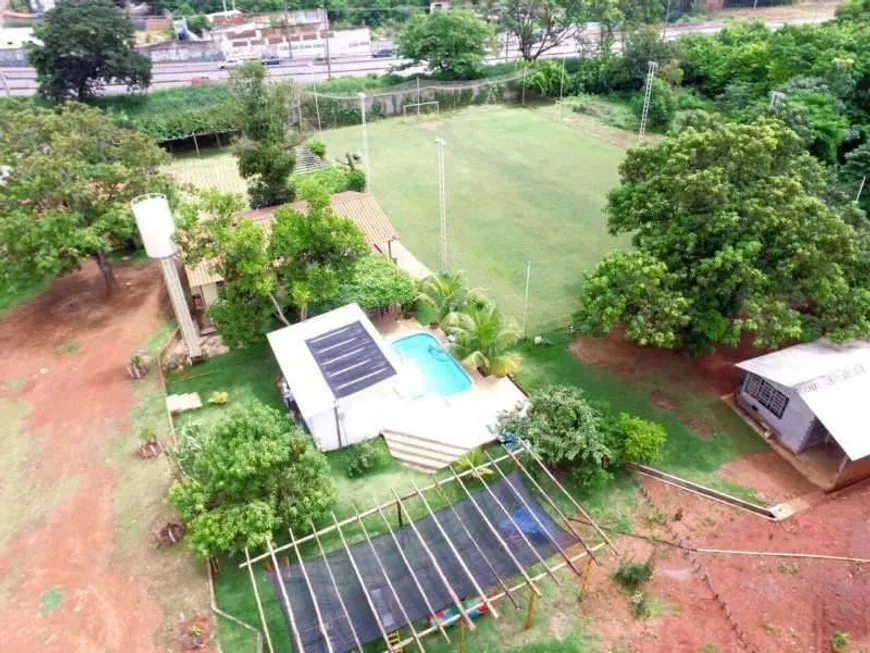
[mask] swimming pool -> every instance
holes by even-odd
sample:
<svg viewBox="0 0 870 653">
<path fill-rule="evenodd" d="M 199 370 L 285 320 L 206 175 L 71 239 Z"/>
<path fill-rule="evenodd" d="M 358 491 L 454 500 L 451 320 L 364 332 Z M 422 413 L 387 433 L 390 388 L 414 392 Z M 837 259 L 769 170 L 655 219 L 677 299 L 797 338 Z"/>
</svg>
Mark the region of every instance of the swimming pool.
<svg viewBox="0 0 870 653">
<path fill-rule="evenodd" d="M 444 396 L 453 395 L 464 391 L 471 387 L 472 381 L 470 377 L 458 362 L 449 354 L 435 337 L 427 333 L 418 333 L 392 341 L 392 347 L 395 353 L 404 361 L 413 364 L 421 374 L 428 392 Z"/>
</svg>

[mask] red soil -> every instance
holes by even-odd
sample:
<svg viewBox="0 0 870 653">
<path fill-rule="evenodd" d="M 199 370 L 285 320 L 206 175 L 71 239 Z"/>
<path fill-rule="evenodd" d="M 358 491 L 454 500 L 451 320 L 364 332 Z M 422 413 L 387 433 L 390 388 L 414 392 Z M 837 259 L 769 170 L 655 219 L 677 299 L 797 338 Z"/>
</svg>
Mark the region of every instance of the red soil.
<svg viewBox="0 0 870 653">
<path fill-rule="evenodd" d="M 102 651 L 147 652 L 158 650 L 154 635 L 164 615 L 149 591 L 147 579 L 132 577 L 127 569 L 113 564 L 115 507 L 113 492 L 118 473 L 105 459 L 106 438 L 130 428 L 128 418 L 134 403 L 133 383 L 128 380 L 123 365 L 159 323 L 161 282 L 156 268 L 118 270 L 120 286 L 115 296 L 108 300 L 96 267 L 88 264 L 83 270 L 56 281 L 45 294 L 0 319 L 0 381 L 23 379 L 25 384 L 9 398 L 26 402 L 32 407 L 26 429 L 17 437 L 40 438 L 40 453 L 22 462 L 37 479 L 47 484 L 58 484 L 63 477 L 80 479 L 37 528 L 18 534 L 0 554 L 0 572 L 8 597 L 0 610 L 4 641 L 0 648 L 7 651 L 56 651 L 65 653 Z M 40 614 L 41 595 L 54 586 L 64 593 L 59 608 L 45 615 Z M 59 353 L 56 348 L 74 338 L 81 346 L 76 353 Z"/>
</svg>

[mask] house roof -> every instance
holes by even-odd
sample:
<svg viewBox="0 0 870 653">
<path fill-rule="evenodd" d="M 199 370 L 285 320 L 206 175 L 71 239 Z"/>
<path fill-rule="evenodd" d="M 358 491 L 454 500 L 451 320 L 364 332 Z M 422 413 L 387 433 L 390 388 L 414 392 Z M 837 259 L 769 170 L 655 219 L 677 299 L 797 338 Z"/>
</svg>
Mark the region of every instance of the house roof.
<svg viewBox="0 0 870 653">
<path fill-rule="evenodd" d="M 399 366 L 390 347 L 385 343 L 361 308 L 354 303 L 269 333 L 267 337 L 282 373 L 303 416 L 309 418 L 334 408 L 338 399 L 346 399 L 367 390 L 389 385 L 396 380 Z"/>
<path fill-rule="evenodd" d="M 334 194 L 331 201 L 334 210 L 337 215 L 350 219 L 359 228 L 370 247 L 380 250 L 385 243 L 398 238 L 398 234 L 387 216 L 374 197 L 370 194 L 351 191 Z M 213 271 L 211 261 L 203 261 L 193 266 L 185 266 L 189 287 L 194 288 L 224 280 L 221 275 Z M 279 207 L 268 207 L 239 213 L 240 218 L 251 220 L 269 234 L 275 213 Z M 307 213 L 308 207 L 307 202 L 300 201 L 286 205 L 302 213 Z"/>
<path fill-rule="evenodd" d="M 814 342 L 801 344 L 738 363 L 737 367 L 794 390 L 823 424 L 851 460 L 857 460 L 870 455 L 870 432 L 868 428 L 870 389 L 870 343 L 861 340 L 838 345 L 822 339 Z"/>
</svg>

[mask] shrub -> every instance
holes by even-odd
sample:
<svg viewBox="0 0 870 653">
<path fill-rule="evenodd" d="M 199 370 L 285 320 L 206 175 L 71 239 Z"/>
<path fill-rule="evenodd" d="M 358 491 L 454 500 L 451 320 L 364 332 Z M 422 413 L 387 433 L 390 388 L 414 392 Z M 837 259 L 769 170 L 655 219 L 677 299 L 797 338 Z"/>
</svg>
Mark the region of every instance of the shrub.
<svg viewBox="0 0 870 653">
<path fill-rule="evenodd" d="M 307 148 L 316 156 L 322 159 L 326 156 L 326 145 L 322 141 L 314 139 L 310 139 L 306 144 Z"/>
<path fill-rule="evenodd" d="M 405 271 L 383 256 L 371 254 L 358 259 L 355 263 L 349 280 L 341 286 L 336 297 L 329 304 L 339 306 L 356 302 L 365 311 L 389 307 L 394 305 L 407 306 L 414 301 L 416 294 L 414 281 Z"/>
<path fill-rule="evenodd" d="M 834 632 L 830 638 L 830 643 L 831 653 L 847 653 L 849 642 L 849 637 L 847 633 L 843 632 Z"/>
<path fill-rule="evenodd" d="M 364 170 L 358 169 L 349 170 L 346 175 L 346 190 L 360 192 L 364 192 L 366 189 L 366 176 Z"/>
<path fill-rule="evenodd" d="M 633 592 L 637 592 L 641 586 L 652 578 L 654 570 L 654 564 L 653 557 L 651 556 L 646 562 L 640 563 L 630 560 L 623 560 L 612 576 L 613 580 L 618 583 L 626 589 Z"/>
<path fill-rule="evenodd" d="M 457 460 L 454 465 L 458 472 L 473 470 L 471 477 L 480 480 L 484 480 L 492 476 L 496 473 L 492 467 L 486 466 L 487 462 L 482 450 L 478 447 L 468 452 Z"/>
<path fill-rule="evenodd" d="M 649 464 L 658 462 L 662 460 L 662 449 L 667 439 L 665 429 L 660 425 L 642 418 L 623 413 L 618 417 L 617 426 L 622 438 L 623 459 L 642 464 Z"/>
<path fill-rule="evenodd" d="M 664 82 L 658 79 L 653 79 L 647 122 L 647 127 L 653 131 L 663 132 L 669 129 L 677 113 L 677 101 L 674 91 Z M 643 108 L 643 94 L 639 93 L 634 99 L 632 104 L 635 114 L 640 118 Z"/>
<path fill-rule="evenodd" d="M 650 596 L 644 592 L 637 592 L 631 596 L 632 614 L 639 619 L 645 619 L 651 617 L 653 614 L 653 603 Z"/>
<path fill-rule="evenodd" d="M 225 391 L 213 391 L 206 402 L 211 405 L 222 406 L 227 404 L 229 397 L 229 393 Z"/>
<path fill-rule="evenodd" d="M 375 445 L 370 441 L 364 441 L 354 447 L 354 454 L 347 468 L 346 473 L 349 478 L 357 478 L 384 466 L 387 461 L 387 457 L 384 454 L 383 450 Z"/>
</svg>

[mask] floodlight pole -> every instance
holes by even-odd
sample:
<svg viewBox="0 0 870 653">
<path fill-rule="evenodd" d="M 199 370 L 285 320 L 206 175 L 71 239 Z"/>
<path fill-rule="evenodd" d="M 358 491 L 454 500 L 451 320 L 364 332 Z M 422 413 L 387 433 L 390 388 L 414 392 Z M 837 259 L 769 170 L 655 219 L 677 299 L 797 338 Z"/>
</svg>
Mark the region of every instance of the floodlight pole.
<svg viewBox="0 0 870 653">
<path fill-rule="evenodd" d="M 318 134 L 322 136 L 322 132 L 321 117 L 319 107 L 318 94 L 316 85 L 316 81 L 313 82 L 314 100 L 317 120 Z"/>
<path fill-rule="evenodd" d="M 328 79 L 332 78 L 331 72 L 330 45 L 329 43 L 330 39 L 330 29 L 328 13 L 325 7 L 321 4 L 320 8 L 323 13 L 325 19 L 326 29 L 325 47 L 326 53 L 326 58 Z"/>
<path fill-rule="evenodd" d="M 362 133 L 363 157 L 367 180 L 367 188 L 370 192 L 372 185 L 372 176 L 369 155 L 369 151 L 366 116 L 366 94 L 361 92 L 358 95 L 360 102 L 361 115 Z"/>
<path fill-rule="evenodd" d="M 531 261 L 527 261 L 526 275 L 524 299 L 522 331 L 522 336 L 524 340 L 527 336 L 527 322 L 528 318 L 529 296 L 530 281 Z"/>
<path fill-rule="evenodd" d="M 865 175 L 862 179 L 855 199 L 856 203 L 860 201 L 861 196 L 867 180 L 867 175 Z"/>
<path fill-rule="evenodd" d="M 416 86 L 417 94 L 416 92 L 417 100 L 417 115 L 419 118 L 420 112 L 421 95 L 420 84 L 420 80 L 418 76 L 416 79 Z"/>
<path fill-rule="evenodd" d="M 562 110 L 562 105 L 564 93 L 564 89 L 566 73 L 566 60 L 567 52 L 562 57 L 562 74 L 560 80 L 559 112 L 561 118 Z"/>
<path fill-rule="evenodd" d="M 658 67 L 657 61 L 648 61 L 648 73 L 646 81 L 646 85 L 642 112 L 638 136 L 638 141 L 642 141 L 645 132 L 651 98 L 652 85 L 654 77 Z"/>
<path fill-rule="evenodd" d="M 440 272 L 447 272 L 448 258 L 447 227 L 446 198 L 446 188 L 444 154 L 444 150 L 447 144 L 445 140 L 441 138 L 436 138 L 435 141 L 437 145 L 438 157 L 439 193 L 440 237 Z"/>
</svg>

